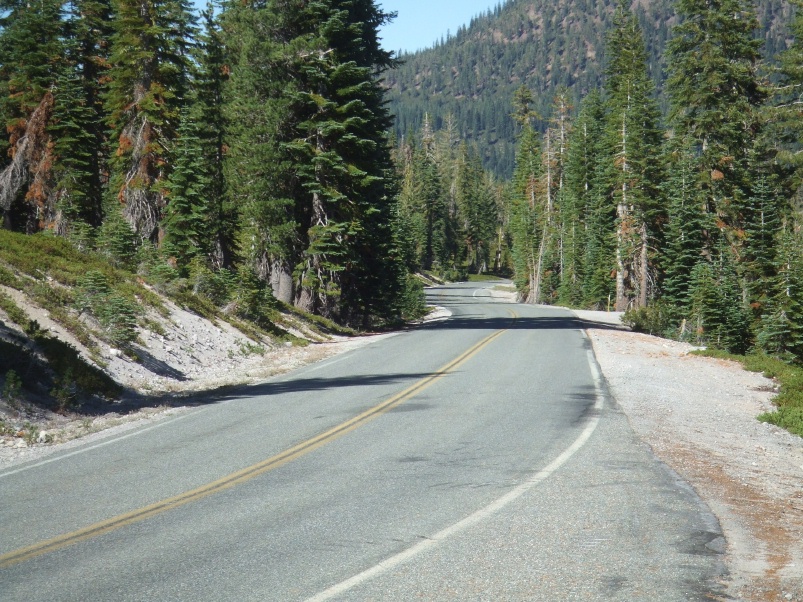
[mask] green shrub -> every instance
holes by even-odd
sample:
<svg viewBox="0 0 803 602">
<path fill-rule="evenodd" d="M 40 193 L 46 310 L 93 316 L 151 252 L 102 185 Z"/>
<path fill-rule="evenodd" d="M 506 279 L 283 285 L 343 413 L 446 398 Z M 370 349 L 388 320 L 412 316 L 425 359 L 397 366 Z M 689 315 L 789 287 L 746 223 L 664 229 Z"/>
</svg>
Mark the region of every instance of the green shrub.
<svg viewBox="0 0 803 602">
<path fill-rule="evenodd" d="M 21 286 L 19 279 L 9 270 L 2 266 L 0 266 L 0 285 L 4 285 L 12 288 L 19 289 Z"/>
<path fill-rule="evenodd" d="M 72 368 L 68 368 L 63 374 L 58 376 L 55 381 L 55 386 L 50 393 L 56 401 L 57 407 L 57 411 L 61 413 L 73 408 L 78 404 L 78 387 L 72 373 Z"/>
<path fill-rule="evenodd" d="M 803 437 L 803 404 L 789 407 L 780 407 L 777 411 L 760 415 L 758 419 L 763 422 L 770 423 Z"/>
<path fill-rule="evenodd" d="M 463 282 L 467 281 L 469 277 L 468 272 L 468 268 L 464 266 L 456 266 L 442 272 L 441 277 L 445 280 L 451 282 Z"/>
<path fill-rule="evenodd" d="M 133 268 L 137 251 L 137 239 L 136 234 L 128 223 L 123 217 L 119 211 L 112 211 L 99 229 L 97 237 L 97 247 L 100 254 L 116 267 Z"/>
<path fill-rule="evenodd" d="M 112 291 L 105 275 L 97 271 L 90 271 L 79 282 L 74 306 L 80 311 L 86 312 L 95 317 L 103 328 L 106 340 L 121 348 L 128 348 L 137 338 L 137 322 L 138 306 L 124 296 Z"/>
<path fill-rule="evenodd" d="M 79 312 L 88 312 L 94 315 L 98 304 L 110 294 L 110 289 L 108 281 L 104 274 L 96 270 L 90 270 L 78 283 L 76 292 L 75 307 Z"/>
<path fill-rule="evenodd" d="M 413 275 L 408 275 L 405 282 L 405 286 L 399 302 L 399 309 L 403 320 L 413 320 L 421 318 L 427 313 L 425 293 L 421 281 Z"/>
<path fill-rule="evenodd" d="M 112 294 L 107 296 L 96 310 L 96 314 L 110 342 L 121 348 L 128 348 L 137 338 L 137 307 L 127 299 L 117 294 Z"/>
<path fill-rule="evenodd" d="M 21 399 L 22 381 L 21 379 L 15 370 L 11 369 L 6 372 L 5 376 L 5 380 L 2 394 L 11 407 L 16 407 Z"/>
<path fill-rule="evenodd" d="M 633 331 L 662 336 L 666 335 L 672 328 L 672 318 L 670 309 L 665 303 L 657 302 L 645 307 L 626 310 L 621 319 L 622 323 L 631 328 Z"/>
<path fill-rule="evenodd" d="M 67 343 L 41 332 L 35 336 L 36 343 L 56 375 L 56 383 L 74 382 L 79 389 L 89 394 L 94 394 L 109 399 L 118 398 L 122 390 L 107 374 L 83 360 L 77 350 Z"/>
<path fill-rule="evenodd" d="M 264 328 L 269 322 L 272 326 L 271 311 L 277 308 L 278 304 L 272 293 L 271 289 L 265 281 L 260 279 L 249 269 L 244 268 L 238 272 L 233 299 L 236 305 L 235 313 L 241 318 L 249 320 Z"/>
<path fill-rule="evenodd" d="M 25 327 L 28 323 L 29 320 L 27 315 L 16 303 L 11 297 L 0 291 L 0 307 L 7 315 L 11 321 L 21 327 Z"/>
<path fill-rule="evenodd" d="M 205 297 L 216 306 L 221 307 L 231 300 L 237 285 L 237 279 L 235 274 L 228 270 L 213 271 L 199 258 L 194 258 L 189 267 L 189 283 L 193 294 Z"/>
<path fill-rule="evenodd" d="M 762 373 L 765 377 L 776 379 L 780 384 L 780 392 L 773 400 L 776 411 L 763 414 L 757 418 L 763 422 L 771 423 L 803 437 L 803 367 L 787 364 L 779 359 L 758 353 L 743 356 L 717 350 L 696 351 L 695 355 L 740 361 L 746 370 Z"/>
</svg>

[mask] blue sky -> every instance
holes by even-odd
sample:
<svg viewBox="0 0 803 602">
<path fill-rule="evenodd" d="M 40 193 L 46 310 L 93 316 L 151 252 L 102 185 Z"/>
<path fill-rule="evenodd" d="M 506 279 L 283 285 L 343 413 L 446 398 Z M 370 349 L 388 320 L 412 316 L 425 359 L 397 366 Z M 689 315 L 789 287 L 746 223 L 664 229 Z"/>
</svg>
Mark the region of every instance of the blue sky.
<svg viewBox="0 0 803 602">
<path fill-rule="evenodd" d="M 442 36 L 446 36 L 447 30 L 454 34 L 461 25 L 468 24 L 472 17 L 484 12 L 499 3 L 495 0 L 378 0 L 378 4 L 387 12 L 398 11 L 398 16 L 393 23 L 384 27 L 381 32 L 382 46 L 387 50 L 397 51 L 401 49 L 410 52 L 432 46 Z"/>
</svg>

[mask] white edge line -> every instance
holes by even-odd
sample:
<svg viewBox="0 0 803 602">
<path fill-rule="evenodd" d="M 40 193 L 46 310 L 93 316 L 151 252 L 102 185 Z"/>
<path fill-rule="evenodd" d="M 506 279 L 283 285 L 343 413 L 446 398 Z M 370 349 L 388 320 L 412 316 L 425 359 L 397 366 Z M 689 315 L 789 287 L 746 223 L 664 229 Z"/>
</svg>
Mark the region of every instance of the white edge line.
<svg viewBox="0 0 803 602">
<path fill-rule="evenodd" d="M 107 439 L 97 444 L 81 448 L 69 453 L 57 455 L 44 460 L 23 466 L 19 468 L 0 473 L 0 479 L 35 468 L 54 462 L 58 461 L 118 442 L 125 439 L 136 436 L 148 431 L 167 425 L 191 415 L 188 412 L 183 414 L 169 419 L 160 420 L 158 423 L 148 427 L 134 430 L 126 434 L 120 436 Z"/>
<path fill-rule="evenodd" d="M 599 424 L 601 416 L 597 413 L 590 421 L 578 438 L 554 460 L 543 469 L 503 496 L 481 509 L 415 545 L 342 582 L 337 584 L 306 600 L 306 602 L 324 602 L 388 571 L 476 524 L 488 518 L 548 478 L 564 465 L 576 453 L 587 443 Z M 594 408 L 598 413 L 604 406 L 604 398 L 601 385 L 601 377 L 592 351 L 588 350 L 588 363 L 595 383 L 596 397 Z"/>
</svg>

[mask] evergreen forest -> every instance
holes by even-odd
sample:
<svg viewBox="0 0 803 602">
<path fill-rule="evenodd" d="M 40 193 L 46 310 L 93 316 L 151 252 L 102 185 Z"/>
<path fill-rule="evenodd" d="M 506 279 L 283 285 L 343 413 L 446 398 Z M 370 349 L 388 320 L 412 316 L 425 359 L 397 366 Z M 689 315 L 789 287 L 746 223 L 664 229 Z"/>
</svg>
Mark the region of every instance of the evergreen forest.
<svg viewBox="0 0 803 602">
<path fill-rule="evenodd" d="M 184 0 L 0 0 L 0 117 L 5 125 L 0 181 L 2 227 L 29 236 L 53 236 L 150 280 L 172 280 L 222 306 L 246 287 L 255 303 L 284 303 L 361 329 L 418 316 L 423 311 L 420 272 L 455 281 L 486 272 L 513 278 L 521 301 L 620 311 L 634 328 L 740 354 L 755 349 L 792 363 L 803 361 L 803 244 L 800 218 L 803 58 L 803 0 L 754 3 L 749 0 L 507 2 L 429 50 L 399 59 L 381 46 L 378 29 L 392 17 L 371 0 L 276 0 L 220 3 L 196 15 Z M 417 85 L 403 84 L 405 69 L 416 73 Z M 442 65 L 421 66 L 437 55 Z"/>
<path fill-rule="evenodd" d="M 377 29 L 391 17 L 370 0 L 223 2 L 196 15 L 187 0 L 1 0 L 0 5 L 0 118 L 5 133 L 0 162 L 0 216 L 4 228 L 27 234 L 43 233 L 67 238 L 79 248 L 106 256 L 110 262 L 157 280 L 183 280 L 193 291 L 208 290 L 216 303 L 226 303 L 242 289 L 360 328 L 421 312 L 421 286 L 408 277 L 398 225 L 396 179 L 387 138 L 392 123 L 379 77 L 395 60 L 379 43 Z"/>
<path fill-rule="evenodd" d="M 396 117 L 395 132 L 400 138 L 420 131 L 426 114 L 436 130 L 453 121 L 467 139 L 477 144 L 485 167 L 501 178 L 511 179 L 516 155 L 516 123 L 510 108 L 510 98 L 522 84 L 536 92 L 532 109 L 543 118 L 534 124 L 542 134 L 551 111 L 552 99 L 559 90 L 565 90 L 572 105 L 577 107 L 584 96 L 604 85 L 608 34 L 613 24 L 617 0 L 517 0 L 501 3 L 454 32 L 447 32 L 432 48 L 412 53 L 398 52 L 403 62 L 386 74 L 391 111 Z M 632 10 L 643 32 L 649 74 L 656 84 L 655 95 L 663 111 L 667 110 L 668 98 L 662 93 L 666 74 L 666 44 L 678 19 L 676 4 L 671 0 L 650 0 L 631 3 Z M 763 42 L 761 56 L 771 61 L 785 48 L 790 35 L 792 7 L 787 0 L 758 0 L 755 7 L 759 25 L 756 34 Z"/>
</svg>

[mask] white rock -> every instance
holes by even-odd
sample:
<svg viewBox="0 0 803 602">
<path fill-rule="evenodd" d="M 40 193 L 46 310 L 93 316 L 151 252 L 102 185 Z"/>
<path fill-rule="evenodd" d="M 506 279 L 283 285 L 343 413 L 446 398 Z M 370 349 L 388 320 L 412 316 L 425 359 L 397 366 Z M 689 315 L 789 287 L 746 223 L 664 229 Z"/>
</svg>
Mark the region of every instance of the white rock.
<svg viewBox="0 0 803 602">
<path fill-rule="evenodd" d="M 25 448 L 27 447 L 27 443 L 23 440 L 21 440 L 16 443 L 15 448 Z"/>
<path fill-rule="evenodd" d="M 120 357 L 123 353 L 119 350 L 114 348 L 109 348 L 109 354 L 113 357 Z"/>
<path fill-rule="evenodd" d="M 42 431 L 38 434 L 37 441 L 39 443 L 47 443 L 49 442 L 51 438 L 47 431 Z"/>
</svg>

